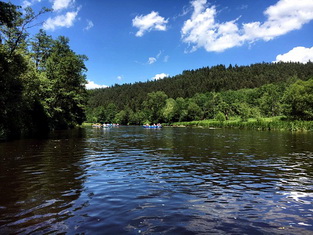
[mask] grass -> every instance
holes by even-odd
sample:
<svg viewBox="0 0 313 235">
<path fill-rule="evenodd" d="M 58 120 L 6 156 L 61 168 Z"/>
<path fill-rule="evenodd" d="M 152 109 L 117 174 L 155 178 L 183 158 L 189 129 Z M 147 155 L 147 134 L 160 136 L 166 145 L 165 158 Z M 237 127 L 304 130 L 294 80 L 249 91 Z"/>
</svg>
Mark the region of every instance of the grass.
<svg viewBox="0 0 313 235">
<path fill-rule="evenodd" d="M 85 123 L 82 123 L 82 126 L 90 126 L 94 123 L 83 122 Z"/>
<path fill-rule="evenodd" d="M 233 128 L 246 129 L 269 130 L 278 130 L 301 131 L 313 131 L 313 121 L 294 121 L 286 120 L 282 117 L 278 116 L 279 117 L 261 118 L 251 118 L 246 121 L 243 121 L 239 118 L 233 117 L 226 121 L 221 122 L 214 119 L 204 120 L 199 121 L 181 122 L 177 122 L 172 124 L 172 126 L 196 126 L 216 128 Z"/>
</svg>

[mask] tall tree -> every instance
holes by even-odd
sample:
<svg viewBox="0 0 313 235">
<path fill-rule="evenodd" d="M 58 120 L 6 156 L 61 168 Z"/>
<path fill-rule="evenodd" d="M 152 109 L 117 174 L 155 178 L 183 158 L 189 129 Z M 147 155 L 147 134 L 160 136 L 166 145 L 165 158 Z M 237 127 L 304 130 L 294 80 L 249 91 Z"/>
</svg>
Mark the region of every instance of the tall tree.
<svg viewBox="0 0 313 235">
<path fill-rule="evenodd" d="M 85 72 L 87 69 L 84 62 L 88 58 L 82 55 L 78 55 L 71 50 L 69 46 L 69 39 L 61 36 L 56 41 L 55 39 L 51 54 L 47 59 L 46 66 L 46 75 L 51 87 L 47 100 L 49 107 L 49 114 L 52 121 L 52 128 L 64 128 L 73 126 L 76 124 L 80 124 L 85 120 L 84 107 L 86 100 L 86 92 L 85 87 L 86 81 Z"/>
<path fill-rule="evenodd" d="M 42 29 L 40 29 L 39 33 L 35 35 L 31 42 L 32 56 L 35 62 L 36 66 L 36 68 L 40 70 L 44 70 L 47 59 L 50 55 L 52 51 L 53 44 L 53 40 L 51 36 L 47 35 L 45 31 Z"/>
</svg>

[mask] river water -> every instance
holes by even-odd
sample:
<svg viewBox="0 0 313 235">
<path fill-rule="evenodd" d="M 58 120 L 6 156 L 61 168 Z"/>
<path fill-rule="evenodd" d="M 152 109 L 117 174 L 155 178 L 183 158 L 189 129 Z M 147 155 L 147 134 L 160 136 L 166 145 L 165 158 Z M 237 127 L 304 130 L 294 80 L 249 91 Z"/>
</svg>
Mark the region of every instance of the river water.
<svg viewBox="0 0 313 235">
<path fill-rule="evenodd" d="M 139 127 L 120 127 L 103 129 L 84 128 L 68 131 L 55 132 L 47 139 L 24 139 L 0 144 L 0 234 L 47 234 L 51 233 L 82 234 L 193 234 L 313 234 L 313 133 L 271 132 L 236 130 L 189 128 L 146 129 Z"/>
</svg>

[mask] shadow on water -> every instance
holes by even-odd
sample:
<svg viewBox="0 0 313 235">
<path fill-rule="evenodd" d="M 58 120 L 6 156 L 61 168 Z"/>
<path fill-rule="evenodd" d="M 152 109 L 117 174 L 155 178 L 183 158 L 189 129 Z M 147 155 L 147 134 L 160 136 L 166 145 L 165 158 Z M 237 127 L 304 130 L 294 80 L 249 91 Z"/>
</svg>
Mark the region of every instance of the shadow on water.
<svg viewBox="0 0 313 235">
<path fill-rule="evenodd" d="M 85 178 L 83 165 L 81 163 L 84 153 L 84 143 L 85 129 L 78 130 L 72 131 L 55 132 L 47 139 L 24 139 L 0 144 L 0 219 L 0 233 L 30 233 L 36 231 L 45 232 L 46 230 L 50 232 L 55 231 L 67 231 L 67 226 L 63 227 L 61 222 L 72 216 L 74 208 L 72 208 L 73 202 L 78 199 L 81 192 Z M 57 223 L 57 228 L 52 226 Z"/>
<path fill-rule="evenodd" d="M 89 128 L 65 132 L 57 132 L 48 139 L 42 140 L 29 139 L 0 144 L 0 219 L 0 232 L 25 233 L 47 233 L 66 232 L 72 234 L 81 233 L 104 234 L 205 234 L 209 233 L 254 234 L 308 234 L 313 232 L 312 212 L 313 190 L 312 184 L 313 176 L 311 169 L 313 158 L 313 133 L 268 132 L 237 130 L 215 130 L 195 128 L 164 128 L 160 130 L 146 129 L 138 127 L 121 127 L 119 128 L 95 129 Z"/>
</svg>

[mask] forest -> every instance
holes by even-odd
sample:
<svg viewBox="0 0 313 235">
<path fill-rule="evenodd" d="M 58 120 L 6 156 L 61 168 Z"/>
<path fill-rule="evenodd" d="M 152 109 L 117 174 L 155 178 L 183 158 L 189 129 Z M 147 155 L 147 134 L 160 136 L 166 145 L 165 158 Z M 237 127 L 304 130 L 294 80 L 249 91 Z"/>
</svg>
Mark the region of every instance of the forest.
<svg viewBox="0 0 313 235">
<path fill-rule="evenodd" d="M 89 98 L 87 108 L 87 122 L 116 122 L 122 124 L 167 123 L 213 119 L 226 120 L 232 117 L 238 117 L 244 121 L 250 118 L 256 118 L 281 116 L 290 120 L 313 120 L 313 63 L 284 63 L 261 63 L 248 66 L 228 66 L 220 65 L 193 70 L 185 70 L 182 74 L 160 80 L 133 84 L 115 85 L 109 88 L 96 89 L 89 91 Z"/>
<path fill-rule="evenodd" d="M 61 36 L 56 39 L 54 39 L 41 29 L 34 37 L 30 37 L 28 31 L 37 25 L 35 21 L 37 17 L 49 11 L 48 9 L 43 9 L 36 14 L 31 8 L 22 9 L 18 6 L 0 1 L 0 140 L 30 135 L 41 135 L 55 129 L 61 129 L 73 127 L 82 123 L 85 119 L 85 107 L 87 98 L 85 73 L 86 67 L 84 63 L 87 58 L 86 56 L 77 54 L 70 48 L 68 38 Z"/>
</svg>

